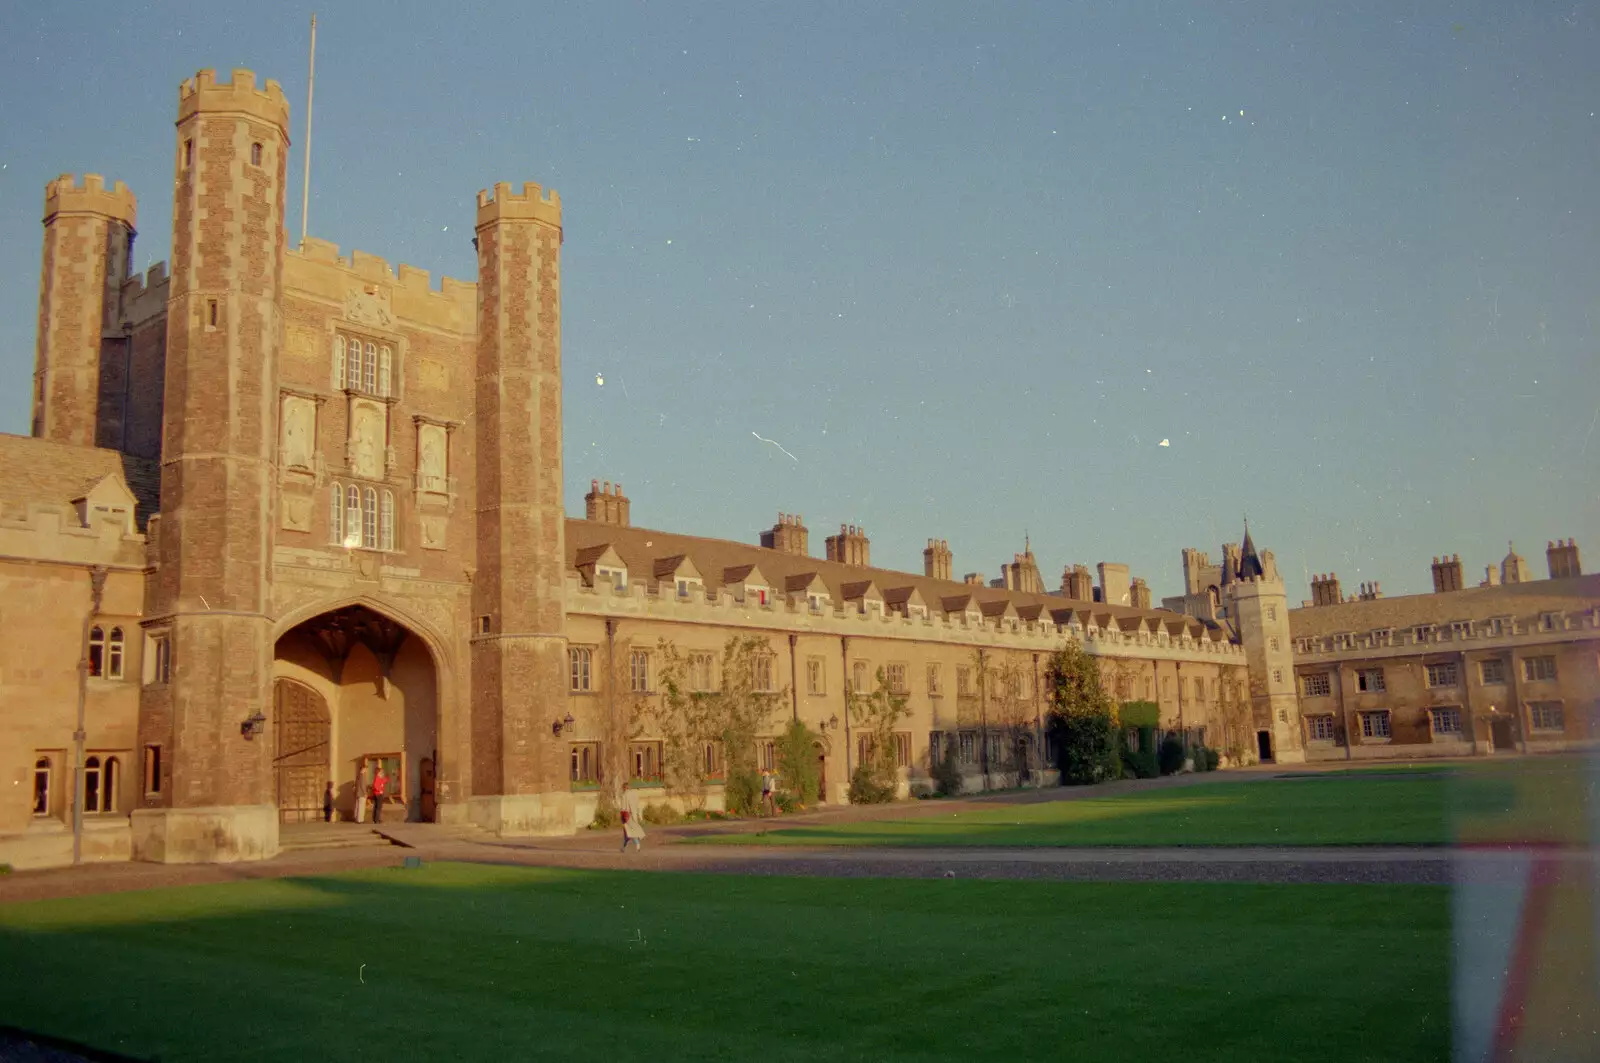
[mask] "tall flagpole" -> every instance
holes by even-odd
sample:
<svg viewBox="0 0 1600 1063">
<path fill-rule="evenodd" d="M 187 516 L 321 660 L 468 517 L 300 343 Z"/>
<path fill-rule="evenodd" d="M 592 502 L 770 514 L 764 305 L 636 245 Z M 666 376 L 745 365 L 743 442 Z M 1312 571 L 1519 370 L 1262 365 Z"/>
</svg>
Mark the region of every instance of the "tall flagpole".
<svg viewBox="0 0 1600 1063">
<path fill-rule="evenodd" d="M 307 235 L 309 199 L 309 188 L 311 165 L 311 149 L 312 105 L 314 86 L 316 23 L 316 17 L 314 13 L 311 18 L 310 39 L 310 59 L 308 83 L 306 115 L 306 132 L 304 154 L 304 177 L 302 203 L 302 221 L 301 246 L 303 250 Z"/>
</svg>

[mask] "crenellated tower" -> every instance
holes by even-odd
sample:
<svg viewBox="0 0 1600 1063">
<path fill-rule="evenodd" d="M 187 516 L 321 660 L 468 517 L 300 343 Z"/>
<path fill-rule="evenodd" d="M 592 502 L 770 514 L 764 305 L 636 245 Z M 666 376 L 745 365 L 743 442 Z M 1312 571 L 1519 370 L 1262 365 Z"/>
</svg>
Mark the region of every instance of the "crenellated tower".
<svg viewBox="0 0 1600 1063">
<path fill-rule="evenodd" d="M 1235 574 L 1222 585 L 1223 605 L 1235 628 L 1245 653 L 1249 677 L 1249 691 L 1260 759 L 1283 763 L 1300 763 L 1306 759 L 1293 666 L 1287 593 L 1270 550 L 1257 553 L 1247 525 L 1241 546 L 1224 546 L 1225 568 Z"/>
<path fill-rule="evenodd" d="M 565 633 L 560 294 L 561 205 L 558 195 L 529 182 L 519 194 L 504 182 L 478 195 L 476 229 L 478 260 L 476 426 L 477 434 L 477 570 L 473 584 L 472 684 L 473 818 L 484 826 L 505 834 L 570 833 L 572 816 L 565 761 L 566 743 L 551 725 L 566 714 L 568 657 Z"/>
<path fill-rule="evenodd" d="M 279 843 L 270 740 L 254 741 L 245 723 L 271 717 L 273 643 L 270 610 L 275 517 L 277 373 L 282 332 L 281 291 L 285 246 L 284 215 L 289 107 L 277 81 L 258 86 L 252 72 L 236 69 L 228 82 L 206 69 L 181 85 L 175 145 L 174 222 L 167 318 L 162 485 L 156 571 L 148 583 L 146 632 L 164 645 L 165 673 L 142 690 L 140 716 L 141 742 L 165 747 L 172 777 L 156 808 L 133 813 L 135 855 L 174 862 L 252 859 L 273 855 Z"/>
<path fill-rule="evenodd" d="M 101 175 L 86 174 L 81 185 L 69 173 L 49 183 L 46 191 L 36 359 L 32 412 L 32 436 L 78 446 L 116 446 L 121 437 L 120 360 L 107 360 L 105 368 L 118 378 L 103 385 L 102 346 L 121 344 L 120 295 L 130 271 L 136 216 L 136 198 L 120 180 L 108 189 Z M 103 408 L 102 390 L 108 394 Z"/>
</svg>

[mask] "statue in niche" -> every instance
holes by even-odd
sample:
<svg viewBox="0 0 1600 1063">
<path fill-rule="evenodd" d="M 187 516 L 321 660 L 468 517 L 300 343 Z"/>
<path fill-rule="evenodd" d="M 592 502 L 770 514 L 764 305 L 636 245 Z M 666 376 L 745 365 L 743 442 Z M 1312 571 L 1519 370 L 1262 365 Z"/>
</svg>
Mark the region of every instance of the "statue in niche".
<svg viewBox="0 0 1600 1063">
<path fill-rule="evenodd" d="M 423 426 L 420 459 L 421 486 L 424 491 L 444 492 L 446 479 L 445 475 L 446 467 L 443 434 L 436 426 Z"/>
<path fill-rule="evenodd" d="M 314 411 L 311 403 L 303 398 L 291 397 L 285 400 L 283 412 L 284 434 L 284 463 L 287 468 L 312 468 L 314 423 Z"/>
<path fill-rule="evenodd" d="M 384 453 L 384 443 L 379 411 L 369 406 L 357 406 L 355 412 L 353 431 L 354 440 L 353 455 L 356 475 L 369 479 L 380 479 Z"/>
</svg>

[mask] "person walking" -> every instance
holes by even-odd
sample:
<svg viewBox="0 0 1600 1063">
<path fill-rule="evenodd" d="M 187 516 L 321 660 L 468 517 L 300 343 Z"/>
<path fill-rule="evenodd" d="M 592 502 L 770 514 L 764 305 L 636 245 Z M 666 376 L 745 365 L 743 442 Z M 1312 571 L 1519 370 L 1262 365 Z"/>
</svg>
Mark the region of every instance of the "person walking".
<svg viewBox="0 0 1600 1063">
<path fill-rule="evenodd" d="M 334 783 L 328 780 L 324 795 L 323 805 L 324 823 L 329 823 L 333 822 L 334 816 Z"/>
<path fill-rule="evenodd" d="M 630 843 L 638 850 L 642 850 L 642 840 L 646 836 L 638 794 L 626 780 L 622 786 L 622 792 L 619 813 L 624 836 L 621 851 L 626 852 Z"/>
<path fill-rule="evenodd" d="M 371 787 L 373 811 L 373 823 L 378 825 L 381 821 L 381 809 L 389 784 L 389 780 L 381 761 L 376 770 Z"/>
<path fill-rule="evenodd" d="M 360 768 L 355 782 L 354 799 L 354 820 L 359 824 L 366 822 L 366 808 L 368 797 L 368 776 L 367 767 L 364 762 Z"/>
<path fill-rule="evenodd" d="M 763 810 L 766 814 L 775 816 L 777 812 L 775 801 L 776 780 L 771 770 L 767 769 L 762 772 L 762 786 L 761 801 Z"/>
</svg>

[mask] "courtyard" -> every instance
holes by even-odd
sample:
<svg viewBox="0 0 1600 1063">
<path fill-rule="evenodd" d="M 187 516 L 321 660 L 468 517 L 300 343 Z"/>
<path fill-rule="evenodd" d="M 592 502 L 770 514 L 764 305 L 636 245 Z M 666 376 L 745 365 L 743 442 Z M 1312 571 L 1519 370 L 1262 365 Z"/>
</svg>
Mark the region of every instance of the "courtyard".
<svg viewBox="0 0 1600 1063">
<path fill-rule="evenodd" d="M 428 835 L 431 824 L 393 827 L 412 846 L 302 854 L 234 867 L 115 866 L 0 876 L 0 965 L 7 973 L 0 1025 L 117 1058 L 159 1060 L 334 1058 L 477 1059 L 1130 1059 L 1177 1052 L 1192 1060 L 1427 1060 L 1447 1058 L 1451 1039 L 1451 847 L 1462 772 L 1432 769 L 1239 776 L 891 806 L 833 813 L 775 831 L 762 821 L 653 830 L 642 854 L 619 855 L 612 832 L 514 842 Z M 1571 765 L 1541 765 L 1560 780 Z"/>
</svg>

